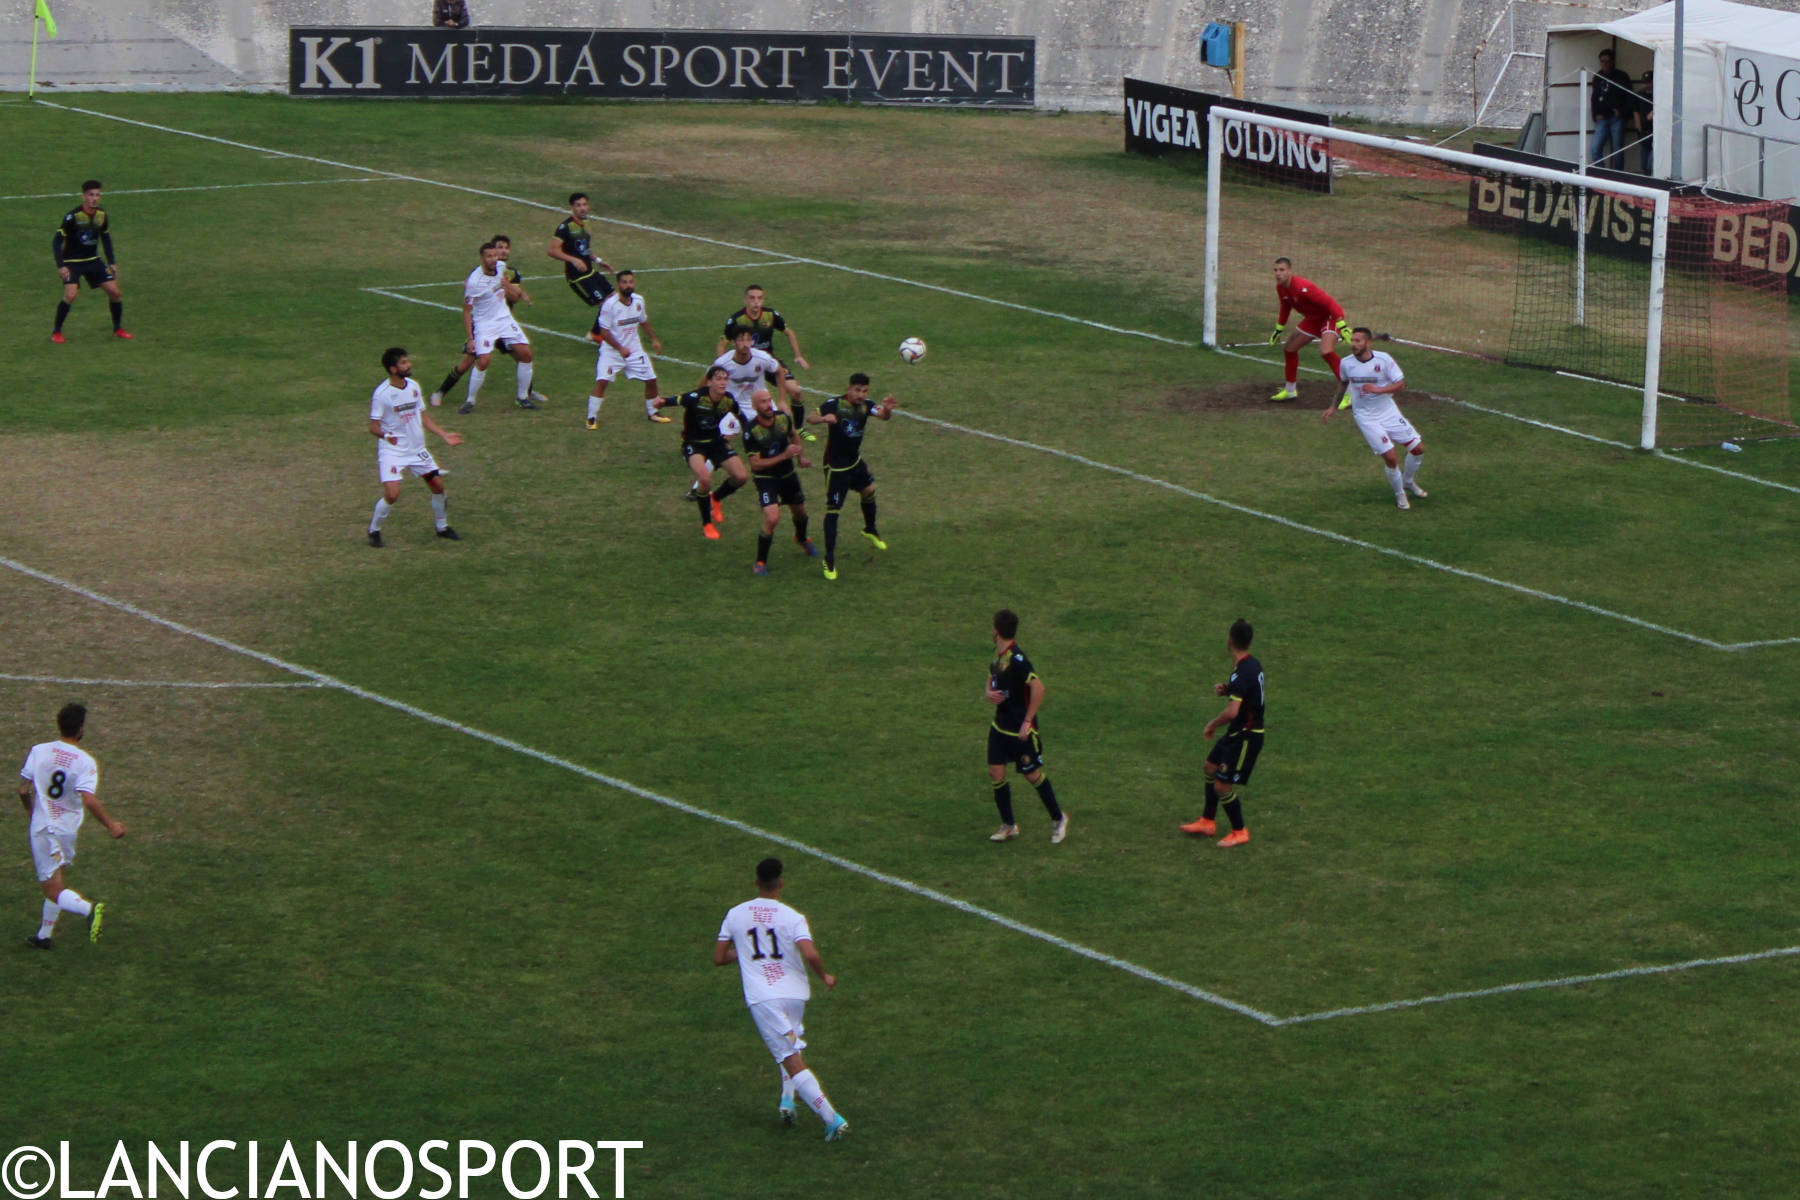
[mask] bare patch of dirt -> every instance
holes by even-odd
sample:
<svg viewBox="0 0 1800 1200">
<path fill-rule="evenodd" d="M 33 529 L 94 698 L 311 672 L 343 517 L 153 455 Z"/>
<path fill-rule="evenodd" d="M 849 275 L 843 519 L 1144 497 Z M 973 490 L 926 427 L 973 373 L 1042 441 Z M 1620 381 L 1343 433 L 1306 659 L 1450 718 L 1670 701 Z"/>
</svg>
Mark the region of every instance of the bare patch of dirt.
<svg viewBox="0 0 1800 1200">
<path fill-rule="evenodd" d="M 1160 402 L 1163 408 L 1180 413 L 1227 411 L 1249 409 L 1265 409 L 1272 412 L 1312 412 L 1322 407 L 1325 396 L 1323 385 L 1316 385 L 1310 390 L 1302 383 L 1302 399 L 1273 401 L 1268 398 L 1279 386 L 1279 370 L 1268 381 L 1243 381 L 1199 387 L 1178 388 L 1168 393 Z M 1306 398 L 1309 391 L 1317 392 L 1317 400 Z"/>
</svg>

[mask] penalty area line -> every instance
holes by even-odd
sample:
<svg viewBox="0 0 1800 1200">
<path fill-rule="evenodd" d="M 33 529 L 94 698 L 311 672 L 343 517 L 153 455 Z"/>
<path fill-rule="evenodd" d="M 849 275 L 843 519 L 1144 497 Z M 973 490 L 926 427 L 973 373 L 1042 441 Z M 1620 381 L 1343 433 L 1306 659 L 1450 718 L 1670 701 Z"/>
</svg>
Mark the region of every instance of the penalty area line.
<svg viewBox="0 0 1800 1200">
<path fill-rule="evenodd" d="M 206 689 L 303 689 L 325 687 L 322 683 L 311 681 L 262 682 L 243 682 L 221 681 L 213 682 L 134 680 L 78 678 L 0 673 L 0 681 L 87 686 Z"/>
<path fill-rule="evenodd" d="M 923 885 L 855 862 L 801 841 L 646 789 L 498 734 L 491 733 L 175 621 L 8 558 L 0 557 L 3 567 L 168 630 L 251 659 L 312 682 L 522 756 L 685 815 L 696 817 L 809 856 L 861 877 L 972 916 L 1066 952 L 1271 1026 L 1280 1023 L 1277 1017 Z"/>
<path fill-rule="evenodd" d="M 328 184 L 359 184 L 397 182 L 380 176 L 286 181 L 266 181 L 247 183 L 130 189 L 105 189 L 105 196 L 134 195 L 231 190 L 268 187 L 304 186 Z M 67 197 L 69 192 L 0 196 L 0 201 L 53 199 Z"/>
</svg>

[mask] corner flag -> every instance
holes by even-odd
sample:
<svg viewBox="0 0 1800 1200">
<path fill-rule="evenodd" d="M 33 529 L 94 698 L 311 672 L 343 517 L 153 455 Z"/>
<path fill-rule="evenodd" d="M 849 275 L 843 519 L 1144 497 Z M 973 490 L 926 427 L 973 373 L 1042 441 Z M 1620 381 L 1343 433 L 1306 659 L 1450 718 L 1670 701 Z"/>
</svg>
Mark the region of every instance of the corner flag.
<svg viewBox="0 0 1800 1200">
<path fill-rule="evenodd" d="M 35 11 L 36 19 L 42 22 L 46 33 L 53 39 L 57 36 L 58 30 L 53 16 L 46 0 L 36 0 Z"/>
</svg>

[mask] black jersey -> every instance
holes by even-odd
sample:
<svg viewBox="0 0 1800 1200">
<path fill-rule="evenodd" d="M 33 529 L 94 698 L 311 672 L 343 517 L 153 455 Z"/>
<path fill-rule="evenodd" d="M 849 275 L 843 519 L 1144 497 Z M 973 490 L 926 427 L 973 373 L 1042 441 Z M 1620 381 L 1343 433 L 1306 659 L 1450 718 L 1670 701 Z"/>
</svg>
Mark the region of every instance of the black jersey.
<svg viewBox="0 0 1800 1200">
<path fill-rule="evenodd" d="M 1030 701 L 1030 683 L 1038 677 L 1022 648 L 1015 641 L 990 662 L 990 686 L 1005 697 L 998 705 L 993 721 L 993 727 L 1004 733 L 1017 735 L 1022 728 Z"/>
<path fill-rule="evenodd" d="M 104 209 L 96 209 L 91 216 L 79 207 L 64 214 L 52 242 L 58 266 L 98 260 L 103 240 L 109 259 L 111 255 L 109 220 Z"/>
<path fill-rule="evenodd" d="M 591 271 L 594 263 L 594 256 L 591 250 L 591 236 L 584 222 L 578 221 L 571 217 L 558 225 L 553 235 L 561 241 L 563 251 L 580 259 L 584 265 L 579 269 L 565 261 L 563 265 L 566 278 L 573 280 Z"/>
<path fill-rule="evenodd" d="M 836 415 L 837 421 L 827 426 L 829 430 L 826 453 L 826 465 L 831 468 L 846 469 L 855 466 L 861 459 L 861 445 L 873 413 L 873 407 L 870 403 L 854 404 L 842 396 L 833 396 L 823 401 L 818 411 L 821 416 Z"/>
<path fill-rule="evenodd" d="M 1227 732 L 1233 734 L 1244 732 L 1260 733 L 1264 731 L 1265 707 L 1264 672 L 1258 659 L 1247 655 L 1236 663 L 1226 685 L 1227 698 L 1241 702 L 1238 713 L 1230 722 Z"/>
<path fill-rule="evenodd" d="M 737 406 L 728 392 L 715 403 L 706 389 L 696 389 L 674 399 L 673 403 L 684 409 L 683 441 L 692 444 L 705 444 L 723 441 L 719 426 L 725 415 L 737 413 Z"/>
<path fill-rule="evenodd" d="M 779 313 L 774 310 L 765 307 L 757 318 L 747 317 L 745 309 L 739 309 L 728 318 L 724 328 L 724 337 L 727 343 L 731 343 L 739 332 L 746 331 L 751 333 L 754 347 L 773 354 L 773 333 L 786 331 L 787 325 Z"/>
<path fill-rule="evenodd" d="M 771 458 L 783 453 L 793 441 L 793 422 L 787 413 L 778 410 L 772 414 L 774 423 L 766 428 L 756 419 L 743 425 L 743 441 L 746 457 L 757 456 Z M 789 457 L 774 467 L 764 470 L 752 470 L 757 479 L 775 479 L 789 477 L 796 473 L 795 459 Z"/>
</svg>

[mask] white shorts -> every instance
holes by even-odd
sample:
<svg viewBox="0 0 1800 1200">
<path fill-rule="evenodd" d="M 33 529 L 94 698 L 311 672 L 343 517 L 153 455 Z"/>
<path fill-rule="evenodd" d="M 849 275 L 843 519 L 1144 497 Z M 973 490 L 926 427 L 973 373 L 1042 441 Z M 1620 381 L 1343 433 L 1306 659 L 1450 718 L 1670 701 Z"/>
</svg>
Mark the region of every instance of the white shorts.
<svg viewBox="0 0 1800 1200">
<path fill-rule="evenodd" d="M 528 339 L 515 320 L 509 317 L 503 321 L 490 324 L 476 324 L 471 342 L 471 350 L 477 357 L 490 354 L 494 351 L 496 341 L 505 340 L 509 346 L 529 345 Z"/>
<path fill-rule="evenodd" d="M 650 382 L 656 379 L 655 369 L 646 353 L 640 349 L 628 357 L 623 357 L 610 345 L 602 344 L 598 354 L 596 380 L 611 382 L 622 370 L 628 379 Z"/>
<path fill-rule="evenodd" d="M 805 1001 L 797 998 L 784 998 L 755 1003 L 748 1006 L 754 1024 L 765 1045 L 778 1063 L 805 1048 L 803 1020 Z"/>
<path fill-rule="evenodd" d="M 61 868 L 73 862 L 75 857 L 76 832 L 64 833 L 46 829 L 29 833 L 30 848 L 39 883 L 47 881 Z"/>
<path fill-rule="evenodd" d="M 1402 414 L 1396 405 L 1390 404 L 1367 414 L 1353 410 L 1353 420 L 1373 453 L 1383 456 L 1398 445 L 1406 445 L 1419 441 L 1419 435 Z"/>
<path fill-rule="evenodd" d="M 427 451 L 421 450 L 415 455 L 382 452 L 378 454 L 378 473 L 382 482 L 401 480 L 408 470 L 421 477 L 441 470 L 432 455 Z"/>
</svg>

